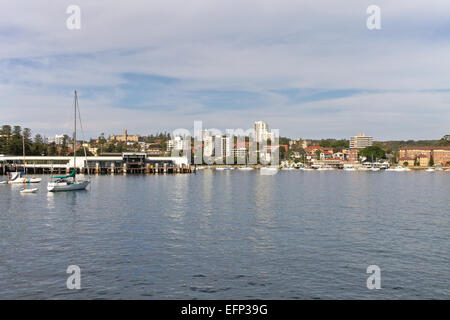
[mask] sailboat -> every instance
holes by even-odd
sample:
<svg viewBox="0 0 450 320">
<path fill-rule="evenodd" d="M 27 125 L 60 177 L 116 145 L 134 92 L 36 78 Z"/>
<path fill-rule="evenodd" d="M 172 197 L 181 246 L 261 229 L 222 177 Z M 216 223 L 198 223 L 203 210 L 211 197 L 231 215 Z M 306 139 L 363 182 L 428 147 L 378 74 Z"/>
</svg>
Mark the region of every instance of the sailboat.
<svg viewBox="0 0 450 320">
<path fill-rule="evenodd" d="M 39 183 L 41 182 L 41 178 L 26 178 L 22 177 L 22 172 L 8 172 L 8 177 L 10 179 L 6 182 L 9 184 L 22 184 L 35 183 Z"/>
<path fill-rule="evenodd" d="M 63 176 L 52 177 L 50 182 L 48 182 L 47 190 L 50 192 L 66 191 L 83 190 L 88 186 L 89 182 L 88 180 L 76 180 L 76 149 L 77 119 L 77 112 L 78 102 L 77 93 L 75 90 L 74 97 L 74 125 L 73 148 L 73 153 L 74 153 L 73 157 L 74 169 L 69 175 Z"/>
<path fill-rule="evenodd" d="M 40 183 L 42 179 L 40 178 L 25 178 L 21 175 L 26 173 L 24 172 L 8 172 L 7 174 L 9 180 L 6 182 L 9 184 L 23 184 L 36 183 Z M 23 135 L 22 139 L 23 145 L 23 168 L 25 171 L 25 164 L 26 166 L 25 159 L 25 138 Z M 7 183 L 5 182 L 0 182 L 1 183 Z"/>
</svg>

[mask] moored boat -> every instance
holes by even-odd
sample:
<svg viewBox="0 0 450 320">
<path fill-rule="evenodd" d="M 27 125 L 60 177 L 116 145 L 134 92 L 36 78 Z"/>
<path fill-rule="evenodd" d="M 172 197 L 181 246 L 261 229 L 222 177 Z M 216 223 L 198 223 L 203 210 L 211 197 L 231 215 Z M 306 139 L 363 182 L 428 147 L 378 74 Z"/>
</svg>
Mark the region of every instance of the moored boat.
<svg viewBox="0 0 450 320">
<path fill-rule="evenodd" d="M 243 171 L 250 171 L 255 169 L 251 167 L 250 167 L 238 167 L 238 170 Z"/>
<path fill-rule="evenodd" d="M 37 188 L 32 188 L 30 189 L 23 189 L 19 192 L 22 193 L 34 193 L 39 189 Z"/>
<path fill-rule="evenodd" d="M 22 177 L 21 172 L 10 172 L 8 173 L 9 181 L 8 179 L 8 184 L 23 184 L 36 183 L 40 183 L 42 179 L 40 178 L 26 178 Z"/>
<path fill-rule="evenodd" d="M 48 182 L 47 189 L 50 192 L 68 191 L 83 190 L 88 186 L 89 182 L 88 180 L 76 180 L 76 140 L 77 134 L 76 136 L 77 130 L 77 108 L 78 104 L 77 93 L 75 90 L 74 97 L 74 126 L 73 149 L 73 153 L 74 153 L 73 157 L 74 169 L 69 175 L 63 176 L 52 177 L 50 182 Z"/>
<path fill-rule="evenodd" d="M 260 169 L 260 173 L 263 175 L 273 175 L 277 173 L 279 169 L 278 168 L 273 166 L 274 167 L 263 167 Z"/>
</svg>

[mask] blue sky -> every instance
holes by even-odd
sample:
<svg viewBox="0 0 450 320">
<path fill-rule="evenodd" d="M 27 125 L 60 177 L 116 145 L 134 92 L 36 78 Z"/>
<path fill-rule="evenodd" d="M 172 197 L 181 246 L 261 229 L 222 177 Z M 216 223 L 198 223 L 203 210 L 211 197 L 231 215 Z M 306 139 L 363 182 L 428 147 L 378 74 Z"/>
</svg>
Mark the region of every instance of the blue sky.
<svg viewBox="0 0 450 320">
<path fill-rule="evenodd" d="M 265 120 L 283 136 L 309 138 L 346 138 L 362 131 L 378 140 L 397 139 L 437 139 L 450 132 L 450 22 L 450 2 L 443 0 L 378 1 L 352 0 L 343 1 L 269 0 L 222 1 L 198 0 L 186 1 L 176 0 L 143 2 L 135 0 L 121 2 L 81 0 L 70 2 L 8 0 L 3 2 L 0 14 L 0 103 L 1 123 L 18 124 L 47 135 L 71 132 L 71 110 L 73 90 L 78 89 L 85 130 L 88 136 L 119 133 L 126 128 L 132 133 L 146 134 L 183 128 L 192 130 L 194 120 L 202 120 L 204 128 L 233 129 L 249 129 L 255 120 Z M 370 31 L 366 28 L 366 8 L 372 4 L 380 5 L 382 30 Z M 66 25 L 66 7 L 75 3 L 81 7 L 81 30 L 67 30 Z"/>
</svg>

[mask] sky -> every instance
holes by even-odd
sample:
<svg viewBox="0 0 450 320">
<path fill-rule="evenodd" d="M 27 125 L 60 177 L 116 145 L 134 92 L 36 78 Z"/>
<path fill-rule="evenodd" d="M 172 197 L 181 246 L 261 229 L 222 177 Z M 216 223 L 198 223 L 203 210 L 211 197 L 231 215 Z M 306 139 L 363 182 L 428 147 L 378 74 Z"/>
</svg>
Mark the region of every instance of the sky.
<svg viewBox="0 0 450 320">
<path fill-rule="evenodd" d="M 123 129 L 142 135 L 184 128 L 193 131 L 194 121 L 203 121 L 203 128 L 232 129 L 250 129 L 254 121 L 264 120 L 282 136 L 293 138 L 344 138 L 361 133 L 373 136 L 375 140 L 438 139 L 450 131 L 450 1 L 446 0 L 276 0 L 166 0 L 162 1 L 50 0 L 0 0 L 0 124 L 20 125 L 47 136 L 72 132 L 73 90 L 77 89 L 85 138 L 121 133 Z M 376 4 L 381 8 L 381 30 L 369 30 L 366 25 L 368 6 Z M 81 12 L 81 30 L 69 30 L 65 24 L 69 16 L 66 12 L 68 5 L 79 5 Z"/>
</svg>

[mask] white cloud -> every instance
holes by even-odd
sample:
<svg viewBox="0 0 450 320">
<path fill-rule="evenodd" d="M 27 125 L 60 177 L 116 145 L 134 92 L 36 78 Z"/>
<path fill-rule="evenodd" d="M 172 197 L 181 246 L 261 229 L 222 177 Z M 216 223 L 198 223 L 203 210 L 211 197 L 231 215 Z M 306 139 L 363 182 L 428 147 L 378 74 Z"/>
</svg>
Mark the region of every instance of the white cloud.
<svg viewBox="0 0 450 320">
<path fill-rule="evenodd" d="M 134 0 L 122 2 L 78 0 L 82 15 L 82 28 L 79 32 L 66 30 L 66 9 L 70 1 L 3 1 L 0 13 L 0 69 L 0 110 L 3 122 L 20 123 L 37 131 L 52 133 L 71 129 L 64 108 L 70 109 L 70 88 L 102 88 L 79 102 L 88 109 L 87 126 L 92 134 L 119 132 L 124 128 L 142 133 L 191 126 L 194 120 L 201 119 L 210 127 L 249 127 L 253 120 L 264 118 L 286 135 L 318 137 L 334 136 L 343 137 L 362 131 L 383 138 L 438 138 L 447 132 L 450 113 L 448 92 L 450 80 L 448 16 L 450 12 L 450 2 L 434 0 L 425 2 L 417 0 L 377 1 L 382 11 L 382 31 L 368 31 L 365 26 L 366 8 L 373 2 L 360 0 L 336 1 L 279 1 L 265 0 L 243 1 L 178 0 L 145 2 Z M 138 73 L 169 77 L 182 80 L 167 89 L 167 94 L 150 96 L 149 105 L 173 106 L 164 110 L 126 109 L 118 104 L 125 95 L 123 73 Z M 195 95 L 204 90 L 235 90 L 252 92 L 263 96 L 264 103 L 257 109 L 234 110 L 212 108 Z M 291 101 L 289 96 L 272 92 L 287 89 L 318 89 L 322 90 L 355 89 L 370 93 L 305 103 Z M 54 128 L 55 121 L 62 121 L 64 128 Z"/>
</svg>

